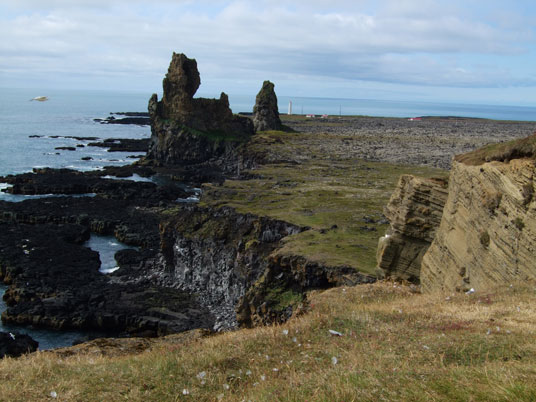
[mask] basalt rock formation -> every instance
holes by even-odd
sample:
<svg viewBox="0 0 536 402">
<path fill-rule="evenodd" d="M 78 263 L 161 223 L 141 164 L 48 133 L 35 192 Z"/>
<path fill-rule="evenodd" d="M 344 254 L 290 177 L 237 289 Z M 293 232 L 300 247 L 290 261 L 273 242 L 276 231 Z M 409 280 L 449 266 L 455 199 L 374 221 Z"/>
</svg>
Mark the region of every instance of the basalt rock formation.
<svg viewBox="0 0 536 402">
<path fill-rule="evenodd" d="M 277 254 L 282 239 L 306 229 L 289 223 L 270 218 L 238 213 L 230 208 L 211 209 L 194 206 L 186 206 L 176 215 L 160 225 L 161 240 L 159 257 L 147 274 L 156 280 L 159 285 L 178 289 L 195 295 L 200 304 L 208 308 L 215 318 L 214 330 L 283 322 L 293 314 L 305 300 L 306 290 L 374 281 L 374 279 L 360 274 L 350 267 L 326 267 L 306 261 L 303 257 L 281 256 Z"/>
<path fill-rule="evenodd" d="M 471 289 L 480 290 L 517 281 L 536 280 L 536 202 L 535 198 L 536 146 L 536 135 L 521 140 L 492 145 L 470 153 L 458 156 L 453 161 L 448 184 L 448 193 L 439 224 L 438 220 L 440 204 L 435 202 L 437 209 L 427 216 L 417 216 L 417 220 L 427 227 L 427 241 L 435 233 L 432 243 L 424 254 L 421 264 L 413 264 L 411 268 L 412 275 L 419 278 L 423 291 L 466 291 Z M 380 266 L 387 265 L 386 272 L 406 272 L 408 265 L 405 259 L 393 258 L 384 240 L 380 242 Z M 392 233 L 398 225 L 404 231 L 408 227 L 396 223 L 408 215 L 404 212 L 398 214 L 392 205 L 403 204 L 395 200 L 403 200 L 402 189 L 409 186 L 400 186 L 386 210 L 392 220 Z M 400 248 L 413 248 L 413 239 L 402 238 Z M 429 197 L 435 193 L 444 197 L 444 191 L 438 189 L 428 193 Z M 404 208 L 408 210 L 415 209 L 411 200 Z M 409 193 L 408 200 L 415 197 Z M 414 205 L 419 208 L 420 201 Z"/>
<path fill-rule="evenodd" d="M 163 99 L 159 101 L 157 95 L 153 94 L 149 102 L 148 108 L 151 122 L 151 130 L 152 134 L 147 159 L 166 165 L 190 165 L 211 162 L 216 164 L 218 159 L 232 159 L 238 144 L 246 141 L 254 133 L 253 124 L 249 118 L 234 115 L 229 107 L 229 102 L 226 94 L 222 93 L 219 99 L 193 98 L 200 84 L 200 79 L 196 60 L 187 58 L 184 54 L 174 54 L 166 76 L 163 81 Z"/>
<path fill-rule="evenodd" d="M 212 312 L 216 319 L 215 329 L 232 328 L 238 325 L 235 308 L 248 289 L 253 285 L 265 271 L 268 265 L 267 256 L 276 248 L 283 237 L 300 232 L 302 228 L 280 221 L 247 214 L 240 214 L 229 208 L 223 208 L 215 210 L 191 206 L 183 209 L 180 214 L 161 225 L 161 258 L 154 268 L 155 276 L 159 276 L 159 283 L 165 286 L 174 287 L 197 295 L 198 300 Z"/>
<path fill-rule="evenodd" d="M 442 179 L 426 179 L 404 174 L 400 179 L 396 188 L 388 204 L 384 209 L 384 214 L 390 222 L 390 228 L 384 237 L 380 238 L 377 254 L 378 268 L 378 275 L 417 282 L 419 278 L 422 259 L 433 239 L 440 222 L 447 195 L 447 181 Z"/>
<path fill-rule="evenodd" d="M 269 81 L 264 81 L 263 85 L 256 97 L 256 103 L 253 110 L 253 122 L 255 131 L 276 130 L 281 130 L 282 124 L 279 115 L 277 99 L 274 89 L 274 84 Z"/>
<path fill-rule="evenodd" d="M 3 322 L 63 329 L 76 328 L 128 334 L 161 335 L 197 328 L 212 328 L 214 320 L 211 313 L 197 302 L 194 296 L 183 291 L 159 286 L 144 275 L 144 267 L 157 257 L 160 242 L 159 227 L 161 209 L 177 207 L 177 197 L 187 197 L 187 193 L 177 187 L 162 187 L 154 184 L 100 178 L 93 172 L 77 172 L 66 170 L 39 169 L 32 173 L 1 178 L 13 185 L 10 192 L 28 194 L 55 194 L 64 196 L 13 202 L 0 201 L 0 280 L 10 286 L 3 297 L 8 307 L 2 314 Z M 117 239 L 138 249 L 121 251 L 116 254 L 116 261 L 120 269 L 113 274 L 105 275 L 99 272 L 100 262 L 98 253 L 85 247 L 91 232 L 106 235 L 114 235 Z M 92 197 L 72 197 L 65 195 L 80 192 L 96 192 Z"/>
</svg>

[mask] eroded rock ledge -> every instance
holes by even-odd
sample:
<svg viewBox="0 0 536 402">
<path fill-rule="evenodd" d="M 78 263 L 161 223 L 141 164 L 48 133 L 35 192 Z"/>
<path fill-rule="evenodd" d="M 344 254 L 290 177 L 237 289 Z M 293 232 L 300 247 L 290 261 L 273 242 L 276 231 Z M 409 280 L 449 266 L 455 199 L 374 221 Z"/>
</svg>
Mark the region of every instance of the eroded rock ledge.
<svg viewBox="0 0 536 402">
<path fill-rule="evenodd" d="M 534 159 L 515 159 L 508 162 L 497 162 L 485 163 L 480 166 L 471 166 L 457 162 L 453 163 L 450 179 L 449 193 L 440 225 L 432 245 L 424 257 L 421 272 L 421 282 L 424 290 L 467 290 L 471 288 L 480 289 L 521 280 L 536 279 L 536 203 L 533 198 L 535 186 L 534 177 L 536 167 Z"/>
<path fill-rule="evenodd" d="M 380 240 L 378 267 L 403 279 L 413 278 L 419 279 L 424 291 L 466 291 L 472 289 L 480 290 L 517 281 L 536 280 L 536 202 L 534 198 L 536 165 L 535 154 L 536 137 L 532 136 L 521 140 L 492 145 L 473 152 L 456 157 L 451 169 L 445 207 L 440 215 L 441 202 L 445 197 L 444 190 L 420 191 L 432 183 L 423 179 L 403 177 L 385 212 L 391 221 L 390 237 Z M 423 214 L 423 205 L 435 204 L 433 213 Z M 423 247 L 427 248 L 420 263 Z M 408 223 L 419 223 L 416 228 Z"/>
<path fill-rule="evenodd" d="M 384 215 L 390 222 L 390 228 L 384 237 L 380 238 L 377 254 L 379 276 L 385 276 L 400 280 L 406 280 L 418 283 L 422 259 L 434 238 L 436 230 L 439 225 L 447 195 L 447 181 L 443 179 L 431 179 L 421 178 L 409 175 L 403 175 L 400 179 L 395 190 L 388 204 L 384 209 Z"/>
</svg>

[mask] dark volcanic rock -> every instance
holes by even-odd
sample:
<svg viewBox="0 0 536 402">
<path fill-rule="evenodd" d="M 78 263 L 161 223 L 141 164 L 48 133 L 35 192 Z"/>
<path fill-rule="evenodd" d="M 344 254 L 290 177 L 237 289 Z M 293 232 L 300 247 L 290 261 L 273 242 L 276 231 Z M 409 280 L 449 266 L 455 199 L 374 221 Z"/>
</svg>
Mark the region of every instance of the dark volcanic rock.
<svg viewBox="0 0 536 402">
<path fill-rule="evenodd" d="M 115 173 L 127 176 L 135 172 L 150 174 L 150 169 L 143 167 L 120 167 L 101 172 L 80 172 L 63 169 L 37 169 L 32 173 L 6 177 L 1 180 L 13 184 L 12 192 L 32 194 L 94 192 L 95 197 L 59 197 L 28 200 L 16 203 L 0 201 L 0 280 L 10 285 L 4 296 L 8 308 L 2 315 L 3 322 L 66 329 L 70 328 L 103 330 L 118 333 L 156 335 L 178 332 L 194 328 L 212 328 L 214 319 L 207 308 L 200 305 L 192 295 L 184 291 L 158 285 L 145 274 L 147 264 L 158 256 L 160 239 L 159 228 L 162 209 L 177 207 L 176 198 L 185 198 L 190 194 L 175 185 L 159 186 L 153 183 L 103 179 L 99 175 Z M 110 276 L 99 273 L 100 262 L 98 254 L 84 246 L 91 232 L 113 236 L 119 240 L 140 249 L 120 252 L 116 260 L 120 269 Z"/>
<path fill-rule="evenodd" d="M 108 117 L 105 119 L 93 119 L 95 122 L 103 124 L 133 124 L 139 126 L 147 126 L 152 123 L 149 117 L 149 113 L 141 113 L 127 112 L 125 113 L 113 113 L 115 114 L 127 116 L 119 119 L 113 116 Z"/>
<path fill-rule="evenodd" d="M 123 215 L 118 204 L 109 213 L 122 220 L 115 222 L 115 233 L 122 231 L 126 241 L 137 243 L 152 230 L 153 236 L 136 255 L 124 256 L 117 261 L 121 267 L 125 265 L 128 270 L 120 275 L 103 275 L 98 270 L 100 265 L 99 254 L 82 245 L 89 235 L 88 225 L 93 217 L 80 218 L 81 224 L 21 223 L 30 220 L 29 214 L 2 214 L 0 225 L 0 280 L 10 285 L 4 296 L 8 308 L 2 315 L 2 321 L 10 323 L 50 327 L 58 329 L 96 329 L 108 331 L 112 334 L 123 332 L 130 334 L 161 335 L 196 328 L 211 328 L 213 320 L 211 314 L 188 293 L 154 284 L 142 275 L 140 264 L 156 256 L 158 243 L 158 219 L 145 219 L 133 209 L 132 220 Z M 69 214 L 69 204 L 55 214 Z M 60 217 L 49 216 L 51 222 Z M 137 275 L 128 275 L 132 271 Z M 134 227 L 139 221 L 139 228 Z M 19 209 L 25 206 L 16 205 Z"/>
<path fill-rule="evenodd" d="M 128 200 L 141 200 L 174 201 L 179 198 L 187 198 L 189 194 L 177 186 L 161 186 L 148 182 L 137 182 L 126 180 L 103 179 L 98 175 L 119 173 L 116 175 L 126 177 L 132 175 L 132 171 L 146 172 L 143 168 L 137 169 L 119 168 L 109 168 L 102 172 L 83 172 L 67 169 L 52 169 L 48 168 L 36 169 L 32 172 L 13 176 L 0 177 L 1 181 L 13 185 L 6 191 L 13 194 L 33 195 L 40 194 L 60 194 L 64 195 L 83 194 L 97 194 L 104 198 Z"/>
<path fill-rule="evenodd" d="M 29 336 L 25 334 L 20 334 L 17 332 L 0 332 L 0 358 L 9 357 L 18 357 L 22 355 L 27 353 L 31 353 L 36 351 L 38 347 L 38 342 L 33 339 Z"/>
<path fill-rule="evenodd" d="M 342 285 L 354 285 L 358 283 L 373 282 L 374 278 L 362 275 L 349 266 L 327 267 L 306 261 L 303 257 L 274 257 L 273 252 L 280 247 L 280 241 L 285 237 L 307 229 L 283 221 L 247 214 L 240 214 L 230 208 L 211 209 L 194 206 L 184 207 L 175 217 L 161 224 L 160 257 L 149 270 L 161 285 L 178 288 L 195 294 L 204 306 L 208 306 L 215 317 L 215 330 L 239 326 L 250 326 L 284 321 L 290 317 L 297 306 L 305 300 L 305 292 L 311 289 L 325 288 Z"/>
<path fill-rule="evenodd" d="M 256 103 L 253 110 L 253 122 L 255 131 L 275 130 L 279 130 L 283 127 L 279 116 L 277 98 L 274 89 L 274 84 L 269 81 L 264 81 L 263 85 L 256 97 Z"/>
<path fill-rule="evenodd" d="M 109 138 L 111 139 L 106 139 L 100 142 L 92 142 L 86 145 L 88 146 L 108 148 L 108 152 L 147 152 L 149 145 L 150 139 L 121 139 Z"/>
<path fill-rule="evenodd" d="M 208 306 L 215 317 L 215 330 L 238 326 L 235 308 L 242 296 L 264 273 L 268 265 L 267 257 L 278 245 L 282 238 L 299 232 L 303 229 L 285 222 L 247 214 L 240 214 L 229 208 L 223 208 L 215 210 L 193 206 L 186 206 L 173 218 L 161 224 L 160 258 L 151 270 L 163 286 L 175 287 L 196 294 L 203 305 Z"/>
<path fill-rule="evenodd" d="M 147 158 L 161 164 L 172 165 L 179 165 L 207 163 L 218 166 L 218 161 L 225 160 L 236 160 L 235 150 L 242 143 L 248 140 L 249 136 L 254 133 L 253 124 L 249 118 L 234 115 L 229 107 L 228 95 L 222 93 L 219 99 L 193 98 L 200 84 L 200 78 L 195 59 L 189 59 L 183 54 L 174 54 L 168 72 L 163 81 L 164 94 L 162 100 L 158 101 L 156 93 L 151 97 L 148 108 L 151 120 L 151 127 L 152 135 Z"/>
</svg>

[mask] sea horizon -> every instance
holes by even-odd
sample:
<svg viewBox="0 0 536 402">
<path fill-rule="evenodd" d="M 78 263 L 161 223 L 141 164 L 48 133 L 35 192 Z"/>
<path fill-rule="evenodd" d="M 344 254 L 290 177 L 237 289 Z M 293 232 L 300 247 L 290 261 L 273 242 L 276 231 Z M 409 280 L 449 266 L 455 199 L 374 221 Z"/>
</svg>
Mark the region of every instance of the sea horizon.
<svg viewBox="0 0 536 402">
<path fill-rule="evenodd" d="M 525 104 L 464 102 L 458 102 L 450 100 L 408 100 L 337 97 L 320 97 L 308 96 L 280 95 L 276 93 L 278 98 L 278 105 L 280 114 L 288 114 L 289 101 L 292 101 L 292 115 L 304 115 L 313 114 L 317 115 L 346 116 L 395 117 L 403 118 L 429 116 L 441 116 L 503 120 L 536 121 L 536 105 Z M 0 90 L 13 91 L 23 91 L 29 95 L 33 95 L 28 100 L 37 96 L 49 96 L 49 101 L 53 101 L 53 94 L 66 93 L 114 94 L 131 95 L 141 101 L 137 110 L 129 110 L 126 104 L 124 110 L 112 110 L 108 112 L 146 112 L 148 100 L 154 92 L 161 98 L 162 91 L 146 91 L 123 89 L 75 89 L 27 88 L 1 87 Z M 256 94 L 241 94 L 224 91 L 228 95 L 232 113 L 245 113 L 252 112 L 255 101 Z M 201 91 L 195 97 L 219 98 L 219 94 Z"/>
</svg>

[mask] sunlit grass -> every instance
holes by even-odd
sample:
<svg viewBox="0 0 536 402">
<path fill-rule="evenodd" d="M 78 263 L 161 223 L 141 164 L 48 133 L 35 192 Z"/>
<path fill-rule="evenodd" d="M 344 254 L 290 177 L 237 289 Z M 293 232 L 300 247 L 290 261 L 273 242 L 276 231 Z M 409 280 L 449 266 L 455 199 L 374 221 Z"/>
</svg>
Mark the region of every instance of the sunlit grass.
<svg viewBox="0 0 536 402">
<path fill-rule="evenodd" d="M 247 145 L 252 150 L 263 153 L 264 164 L 246 172 L 251 177 L 247 180 L 228 180 L 222 185 L 205 185 L 201 204 L 212 207 L 229 206 L 242 213 L 250 213 L 282 220 L 312 229 L 285 239 L 283 248 L 277 253 L 302 256 L 310 261 L 330 266 L 346 265 L 366 274 L 375 274 L 377 239 L 383 235 L 387 226 L 383 216 L 383 208 L 387 203 L 401 174 L 413 174 L 425 177 L 446 175 L 446 171 L 425 167 L 363 161 L 349 158 L 341 150 L 341 140 L 340 136 L 300 133 L 264 132 Z"/>
<path fill-rule="evenodd" d="M 280 326 L 263 327 L 186 340 L 183 344 L 166 339 L 155 340 L 151 348 L 138 354 L 104 357 L 94 352 L 61 358 L 52 353 L 39 353 L 16 360 L 7 358 L 0 362 L 0 400 L 46 400 L 56 391 L 58 400 L 148 400 L 152 401 L 183 400 L 211 401 L 215 400 L 296 401 L 365 400 L 416 400 L 533 401 L 536 395 L 536 317 L 532 307 L 536 301 L 536 290 L 533 284 L 519 284 L 483 294 L 431 295 L 414 294 L 409 287 L 386 282 L 349 288 L 337 288 L 311 295 L 311 311 Z M 332 335 L 329 330 L 339 332 L 342 336 Z"/>
</svg>

